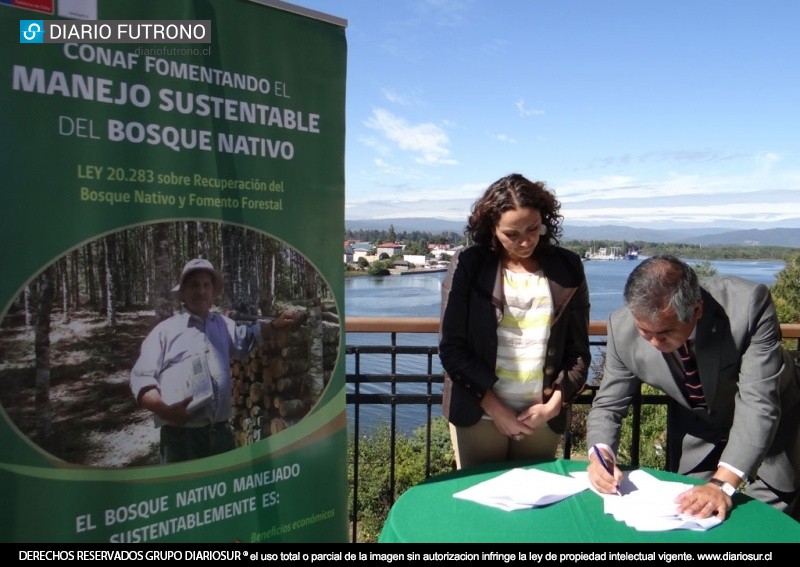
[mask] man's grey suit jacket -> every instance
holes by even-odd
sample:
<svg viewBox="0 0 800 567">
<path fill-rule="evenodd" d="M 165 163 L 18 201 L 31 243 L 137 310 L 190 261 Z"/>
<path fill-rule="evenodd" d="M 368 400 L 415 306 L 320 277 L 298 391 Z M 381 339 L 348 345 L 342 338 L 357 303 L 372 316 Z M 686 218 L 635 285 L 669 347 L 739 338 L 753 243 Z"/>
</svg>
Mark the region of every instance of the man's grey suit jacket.
<svg viewBox="0 0 800 567">
<path fill-rule="evenodd" d="M 668 422 L 670 449 L 667 467 L 684 475 L 692 472 L 706 459 L 712 459 L 711 471 L 715 470 L 718 461 L 723 461 L 746 473 L 753 480 L 757 475 L 774 488 L 787 492 L 796 490 L 800 484 L 800 373 L 780 342 L 780 328 L 769 291 L 766 286 L 735 277 L 710 277 L 702 280 L 703 315 L 697 323 L 694 342 L 698 367 L 708 408 L 691 409 L 677 381 L 682 379 L 682 371 L 674 354 L 662 354 L 639 335 L 628 307 L 620 308 L 610 315 L 608 323 L 608 344 L 602 382 L 587 420 L 587 444 L 606 443 L 618 450 L 620 424 L 634 395 L 643 381 L 675 399 Z"/>
</svg>

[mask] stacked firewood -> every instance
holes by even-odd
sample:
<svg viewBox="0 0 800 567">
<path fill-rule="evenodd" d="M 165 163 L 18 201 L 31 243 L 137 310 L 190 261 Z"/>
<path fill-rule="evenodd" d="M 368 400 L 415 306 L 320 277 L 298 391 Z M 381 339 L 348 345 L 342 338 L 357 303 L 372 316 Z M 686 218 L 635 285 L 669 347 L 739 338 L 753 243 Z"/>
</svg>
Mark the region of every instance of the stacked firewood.
<svg viewBox="0 0 800 567">
<path fill-rule="evenodd" d="M 338 319 L 327 313 L 323 317 L 319 309 L 308 309 L 302 318 L 302 323 L 291 328 L 279 330 L 265 339 L 261 347 L 254 349 L 246 359 L 232 361 L 233 393 L 233 423 L 238 446 L 250 444 L 275 434 L 300 421 L 311 409 L 318 400 L 329 381 L 337 360 L 340 333 Z"/>
</svg>

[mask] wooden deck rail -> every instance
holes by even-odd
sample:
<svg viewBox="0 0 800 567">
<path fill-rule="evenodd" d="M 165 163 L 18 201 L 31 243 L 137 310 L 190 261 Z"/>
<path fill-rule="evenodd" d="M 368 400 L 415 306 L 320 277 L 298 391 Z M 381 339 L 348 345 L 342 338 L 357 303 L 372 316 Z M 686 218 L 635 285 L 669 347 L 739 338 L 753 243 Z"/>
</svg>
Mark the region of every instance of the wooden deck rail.
<svg viewBox="0 0 800 567">
<path fill-rule="evenodd" d="M 345 321 L 346 332 L 430 333 L 439 333 L 439 318 L 410 318 L 358 317 L 347 317 Z M 781 324 L 782 335 L 784 339 L 792 339 L 800 341 L 800 324 Z M 591 321 L 589 327 L 589 336 L 605 336 L 607 332 L 607 325 L 605 321 Z"/>
</svg>

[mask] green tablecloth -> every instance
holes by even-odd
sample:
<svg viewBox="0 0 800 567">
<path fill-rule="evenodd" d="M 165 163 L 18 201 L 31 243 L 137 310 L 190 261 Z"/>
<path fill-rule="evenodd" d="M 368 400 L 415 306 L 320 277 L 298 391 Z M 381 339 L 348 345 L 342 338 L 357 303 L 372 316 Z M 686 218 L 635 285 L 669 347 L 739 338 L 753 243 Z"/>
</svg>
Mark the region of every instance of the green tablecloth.
<svg viewBox="0 0 800 567">
<path fill-rule="evenodd" d="M 516 466 L 535 467 L 548 472 L 567 475 L 571 472 L 585 470 L 587 462 L 558 459 L 542 462 L 483 466 L 432 477 L 404 492 L 392 507 L 379 538 L 380 543 L 437 542 L 480 543 L 486 542 L 609 543 L 619 542 L 668 543 L 724 543 L 783 542 L 800 543 L 800 524 L 788 516 L 761 502 L 740 494 L 734 496 L 734 507 L 726 521 L 706 531 L 675 530 L 656 532 L 639 532 L 603 512 L 603 499 L 589 489 L 549 506 L 509 512 L 466 500 L 454 498 L 453 494 L 496 476 Z M 644 468 L 659 479 L 691 483 L 697 481 L 681 475 Z"/>
</svg>

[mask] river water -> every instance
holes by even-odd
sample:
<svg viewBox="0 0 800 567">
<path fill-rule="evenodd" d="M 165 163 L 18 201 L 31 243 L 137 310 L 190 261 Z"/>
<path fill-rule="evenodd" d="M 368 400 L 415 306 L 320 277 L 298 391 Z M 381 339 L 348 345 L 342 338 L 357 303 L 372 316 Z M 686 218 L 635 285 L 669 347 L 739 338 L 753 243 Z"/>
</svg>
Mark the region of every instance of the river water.
<svg viewBox="0 0 800 567">
<path fill-rule="evenodd" d="M 441 284 L 446 272 L 436 272 L 428 274 L 411 274 L 396 276 L 361 276 L 345 278 L 345 316 L 386 317 L 439 317 L 441 302 Z M 591 310 L 589 319 L 604 321 L 613 310 L 622 305 L 622 290 L 627 277 L 640 260 L 619 260 L 601 261 L 597 260 L 583 263 L 590 291 Z M 785 263 L 781 261 L 744 261 L 719 260 L 710 262 L 719 275 L 734 275 L 769 285 L 773 284 Z M 426 407 L 398 406 L 396 411 L 397 429 L 407 433 L 427 422 Z M 389 406 L 365 406 L 361 408 L 360 432 L 368 431 L 378 423 L 388 421 L 391 415 Z M 427 373 L 426 357 L 417 355 L 397 355 L 397 374 Z M 361 373 L 390 373 L 390 357 L 386 355 L 361 355 Z M 389 344 L 389 335 L 381 333 L 347 333 L 347 345 Z M 433 335 L 402 333 L 397 338 L 397 345 L 435 346 L 437 337 Z M 389 391 L 380 385 L 362 385 L 360 391 L 364 393 Z M 425 392 L 424 385 L 405 385 L 399 392 Z M 353 356 L 347 358 L 347 373 L 355 373 Z M 433 373 L 442 372 L 438 357 L 434 357 Z M 441 415 L 440 406 L 432 410 L 433 417 Z M 699 260 L 683 259 L 691 265 L 698 264 Z M 348 410 L 348 421 L 352 429 L 352 416 Z M 440 388 L 433 393 L 440 393 Z"/>
</svg>

